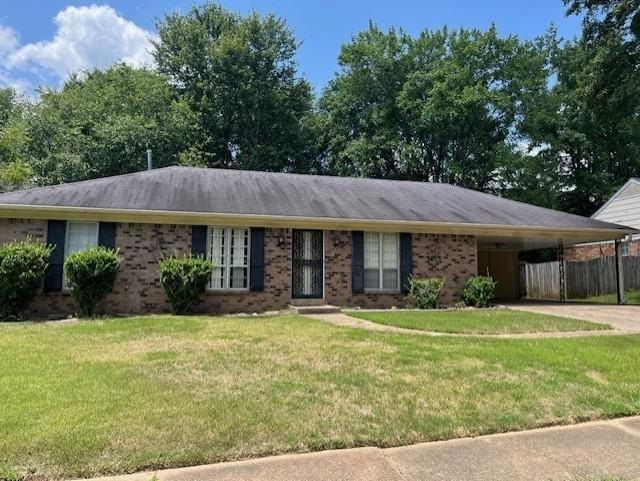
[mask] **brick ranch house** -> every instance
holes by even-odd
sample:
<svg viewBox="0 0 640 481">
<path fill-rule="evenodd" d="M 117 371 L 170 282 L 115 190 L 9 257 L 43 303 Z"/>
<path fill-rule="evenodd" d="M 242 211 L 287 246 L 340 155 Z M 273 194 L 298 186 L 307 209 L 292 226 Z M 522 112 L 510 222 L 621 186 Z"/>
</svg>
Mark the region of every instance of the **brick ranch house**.
<svg viewBox="0 0 640 481">
<path fill-rule="evenodd" d="M 640 230 L 640 178 L 631 178 L 597 211 L 592 215 L 593 219 L 621 224 Z M 602 242 L 594 242 L 577 245 L 565 248 L 564 259 L 572 261 L 587 261 L 600 257 L 615 256 L 615 245 L 613 241 L 604 241 Z M 640 234 L 628 235 L 620 245 L 622 256 L 640 257 Z"/>
<path fill-rule="evenodd" d="M 157 275 L 160 257 L 177 253 L 197 253 L 214 259 L 216 267 L 204 299 L 197 308 L 199 312 L 250 312 L 284 308 L 293 303 L 313 302 L 371 308 L 402 306 L 405 284 L 410 275 L 418 277 L 444 276 L 443 304 L 459 301 L 465 281 L 474 274 L 488 272 L 498 280 L 497 297 L 512 299 L 518 298 L 518 252 L 522 250 L 625 237 L 629 230 L 621 226 L 503 199 L 495 196 L 445 184 L 179 167 L 170 167 L 137 173 L 0 194 L 0 243 L 32 236 L 55 246 L 43 288 L 31 307 L 31 315 L 48 317 L 73 314 L 73 301 L 63 282 L 63 261 L 68 254 L 100 244 L 119 249 L 122 265 L 113 291 L 101 305 L 104 313 L 144 313 L 168 311 L 168 306 Z"/>
</svg>

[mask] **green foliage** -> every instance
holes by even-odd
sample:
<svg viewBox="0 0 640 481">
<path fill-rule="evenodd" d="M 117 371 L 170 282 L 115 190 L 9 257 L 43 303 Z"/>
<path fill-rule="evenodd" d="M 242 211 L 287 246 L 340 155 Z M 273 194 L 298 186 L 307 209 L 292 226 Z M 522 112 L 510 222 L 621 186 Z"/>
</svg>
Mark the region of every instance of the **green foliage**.
<svg viewBox="0 0 640 481">
<path fill-rule="evenodd" d="M 490 302 L 495 297 L 495 288 L 497 284 L 490 276 L 471 276 L 466 283 L 463 292 L 463 299 L 466 304 L 470 306 L 483 308 L 489 306 Z"/>
<path fill-rule="evenodd" d="M 51 249 L 42 242 L 36 242 L 29 240 L 12 242 L 0 246 L 0 320 L 8 320 L 19 319 L 24 310 L 35 296 L 43 282 Z"/>
<path fill-rule="evenodd" d="M 0 89 L 0 192 L 24 187 L 32 176 L 32 172 L 27 163 L 30 138 L 27 131 L 26 116 L 29 109 L 29 104 L 24 98 L 17 95 L 13 89 L 9 88 Z"/>
<path fill-rule="evenodd" d="M 41 98 L 29 119 L 29 132 L 33 156 L 32 167 L 39 183 L 49 184 L 135 172 L 146 168 L 146 149 L 152 148 L 154 167 L 178 164 L 179 156 L 195 142 L 199 134 L 197 119 L 185 100 L 178 98 L 164 76 L 149 70 L 137 69 L 120 64 L 103 71 L 95 70 L 83 76 L 72 76 L 60 90 L 46 89 L 40 92 Z"/>
<path fill-rule="evenodd" d="M 173 314 L 185 314 L 199 299 L 205 291 L 206 287 L 210 281 L 214 266 L 212 262 L 201 257 L 189 256 L 180 257 L 174 256 L 160 260 L 160 282 L 166 294 L 170 304 Z"/>
<path fill-rule="evenodd" d="M 429 278 L 423 279 L 411 278 L 407 298 L 407 306 L 411 308 L 426 309 L 434 309 L 438 307 L 438 298 L 444 286 L 444 279 L 440 278 Z"/>
<path fill-rule="evenodd" d="M 97 303 L 112 291 L 115 280 L 120 267 L 120 261 L 116 251 L 100 246 L 71 254 L 65 259 L 64 268 L 67 283 L 71 289 L 80 316 L 87 317 L 93 316 Z"/>
<path fill-rule="evenodd" d="M 188 164 L 217 167 L 249 168 L 269 171 L 298 170 L 298 162 L 305 161 L 307 140 L 303 118 L 312 110 L 311 85 L 298 75 L 295 57 L 298 44 L 285 21 L 272 15 L 261 16 L 254 11 L 243 17 L 213 3 L 206 3 L 187 12 L 167 14 L 157 25 L 159 40 L 155 42 L 154 55 L 159 71 L 169 76 L 182 96 L 199 115 L 203 132 L 198 152 L 189 156 Z"/>
<path fill-rule="evenodd" d="M 339 59 L 342 70 L 330 84 L 320 101 L 328 169 L 336 173 L 445 182 L 486 189 L 495 178 L 497 162 L 505 153 L 514 153 L 520 121 L 536 93 L 546 89 L 545 56 L 534 42 L 522 42 L 515 37 L 500 38 L 493 27 L 488 30 L 424 31 L 416 38 L 394 28 L 384 33 L 372 24 L 342 48 Z"/>
</svg>

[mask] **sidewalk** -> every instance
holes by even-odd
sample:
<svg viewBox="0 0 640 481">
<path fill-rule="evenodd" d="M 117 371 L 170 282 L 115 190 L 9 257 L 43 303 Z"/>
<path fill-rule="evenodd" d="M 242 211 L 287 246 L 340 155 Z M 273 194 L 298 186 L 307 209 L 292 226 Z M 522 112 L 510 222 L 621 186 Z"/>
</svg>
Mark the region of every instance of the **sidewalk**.
<svg viewBox="0 0 640 481">
<path fill-rule="evenodd" d="M 595 422 L 576 425 L 421 444 L 388 449 L 362 448 L 279 456 L 253 460 L 156 471 L 158 481 L 416 481 L 421 480 L 464 481 L 567 481 L 577 476 L 607 474 L 625 477 L 630 480 L 640 480 L 640 416 L 609 421 Z M 98 478 L 102 481 L 150 481 L 155 472 L 147 472 L 121 476 Z"/>
</svg>

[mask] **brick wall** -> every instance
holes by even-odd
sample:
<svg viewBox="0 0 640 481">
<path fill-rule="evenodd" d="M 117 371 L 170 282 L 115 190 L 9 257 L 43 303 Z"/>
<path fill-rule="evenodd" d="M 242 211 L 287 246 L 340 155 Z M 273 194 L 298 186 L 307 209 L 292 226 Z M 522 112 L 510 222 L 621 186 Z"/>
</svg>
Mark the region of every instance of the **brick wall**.
<svg viewBox="0 0 640 481">
<path fill-rule="evenodd" d="M 469 276 L 477 274 L 477 251 L 476 238 L 472 236 L 427 234 L 413 234 L 412 238 L 413 276 L 418 277 L 445 277 L 445 283 L 440 300 L 446 305 L 460 301 L 463 287 Z M 398 293 L 369 293 L 353 294 L 351 290 L 351 231 L 325 231 L 325 299 L 329 304 L 356 306 L 366 308 L 375 308 L 402 307 L 404 303 L 403 295 Z"/>
<path fill-rule="evenodd" d="M 97 310 L 103 313 L 166 313 L 169 307 L 159 282 L 158 263 L 162 255 L 191 252 L 191 226 L 119 223 L 116 228 L 116 245 L 120 252 L 122 265 L 113 290 Z M 195 310 L 200 313 L 255 312 L 285 308 L 291 303 L 291 229 L 265 229 L 265 291 L 230 293 L 208 291 Z M 452 304 L 460 299 L 462 288 L 468 277 L 477 273 L 477 249 L 475 237 L 427 234 L 413 234 L 413 274 L 418 277 L 443 276 L 446 283 L 440 300 L 445 304 Z M 325 231 L 325 302 L 338 305 L 377 308 L 404 306 L 403 296 L 398 293 L 375 293 L 353 294 L 351 290 L 351 233 L 347 231 Z M 32 304 L 29 314 L 38 317 L 61 317 L 74 313 L 72 298 L 68 292 L 56 293 L 40 293 Z M 46 239 L 46 221 L 0 219 L 0 243 L 23 238 L 30 234 L 37 239 Z"/>
<path fill-rule="evenodd" d="M 586 261 L 605 256 L 615 256 L 615 247 L 614 242 L 603 242 L 599 243 L 570 246 L 564 248 L 564 257 L 566 261 Z M 634 240 L 628 243 L 628 256 L 640 256 L 640 240 Z"/>
</svg>

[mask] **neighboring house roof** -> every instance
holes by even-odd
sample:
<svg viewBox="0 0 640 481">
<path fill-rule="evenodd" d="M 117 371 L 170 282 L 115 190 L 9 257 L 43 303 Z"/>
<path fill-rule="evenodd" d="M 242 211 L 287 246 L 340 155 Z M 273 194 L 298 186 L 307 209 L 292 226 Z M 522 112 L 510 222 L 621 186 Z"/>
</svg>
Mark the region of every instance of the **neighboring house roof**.
<svg viewBox="0 0 640 481">
<path fill-rule="evenodd" d="M 597 212 L 592 215 L 592 218 L 607 222 L 620 223 L 632 227 L 636 229 L 640 229 L 640 178 L 630 178 Z"/>
<path fill-rule="evenodd" d="M 0 194 L 0 212 L 18 205 L 28 209 L 43 206 L 50 208 L 121 211 L 190 213 L 319 219 L 378 221 L 509 227 L 535 227 L 555 229 L 588 229 L 625 231 L 624 227 L 588 218 L 539 207 L 447 184 L 421 182 L 276 173 L 184 167 L 169 167 L 130 174 Z"/>
</svg>

